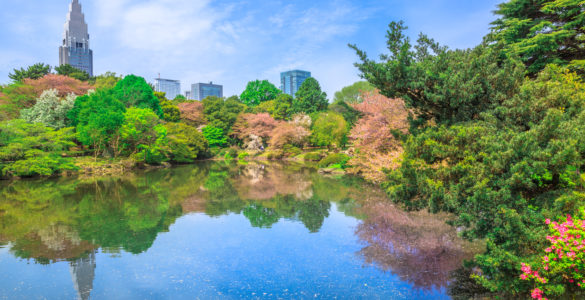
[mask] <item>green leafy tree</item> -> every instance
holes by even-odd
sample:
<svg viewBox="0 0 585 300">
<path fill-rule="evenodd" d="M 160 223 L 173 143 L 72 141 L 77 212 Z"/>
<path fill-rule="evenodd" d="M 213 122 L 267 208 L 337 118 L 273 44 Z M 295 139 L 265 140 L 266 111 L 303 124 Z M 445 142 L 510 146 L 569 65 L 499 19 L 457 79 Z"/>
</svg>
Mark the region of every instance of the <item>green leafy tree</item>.
<svg viewBox="0 0 585 300">
<path fill-rule="evenodd" d="M 585 12 L 583 8 L 584 4 L 582 0 L 512 0 L 501 3 L 495 13 L 501 17 L 492 24 L 493 32 L 491 38 L 504 47 L 505 51 L 510 54 L 519 56 L 526 65 L 529 73 L 534 75 L 551 63 L 564 66 L 568 66 L 581 73 L 585 73 L 585 40 L 583 36 L 585 32 Z"/>
<path fill-rule="evenodd" d="M 165 126 L 167 130 L 167 134 L 170 160 L 179 163 L 191 163 L 199 156 L 207 151 L 208 146 L 208 142 L 204 135 L 196 129 L 183 123 L 167 123 Z"/>
<path fill-rule="evenodd" d="M 73 140 L 75 135 L 72 128 L 65 128 L 60 130 L 56 130 L 39 123 L 31 124 L 23 120 L 18 119 L 0 123 L 0 168 L 3 176 L 20 176 L 27 177 L 40 175 L 41 176 L 49 176 L 64 170 L 72 170 L 76 169 L 71 159 L 63 157 L 61 154 L 69 150 L 69 148 L 75 146 Z"/>
<path fill-rule="evenodd" d="M 188 100 L 184 95 L 180 94 L 176 96 L 173 100 L 173 102 L 184 102 Z"/>
<path fill-rule="evenodd" d="M 274 119 L 279 120 L 284 120 L 289 119 L 292 113 L 291 107 L 293 99 L 290 95 L 286 94 L 280 94 L 276 99 L 264 102 L 257 106 L 256 112 L 268 112 Z"/>
<path fill-rule="evenodd" d="M 67 115 L 72 125 L 76 127 L 79 141 L 95 150 L 96 155 L 105 151 L 109 145 L 112 137 L 117 131 L 124 121 L 124 113 L 126 110 L 124 104 L 115 98 L 112 90 L 99 90 L 88 95 L 78 97 L 75 102 L 74 106 Z"/>
<path fill-rule="evenodd" d="M 58 92 L 55 88 L 42 93 L 33 107 L 28 109 L 23 109 L 21 112 L 21 117 L 28 122 L 33 123 L 41 123 L 46 126 L 58 129 L 66 127 L 69 122 L 67 118 L 67 113 L 73 108 L 76 96 L 72 94 L 69 95 L 63 99 L 58 98 Z"/>
<path fill-rule="evenodd" d="M 83 81 L 87 81 L 91 78 L 90 77 L 88 73 L 82 70 L 76 68 L 68 64 L 64 64 L 57 67 L 55 67 L 55 72 L 56 71 L 58 75 L 62 75 L 77 79 L 78 80 Z"/>
<path fill-rule="evenodd" d="M 172 122 L 179 122 L 181 118 L 181 114 L 178 106 L 171 101 L 167 100 L 165 100 L 160 102 L 161 109 L 163 110 L 163 118 L 165 121 Z"/>
<path fill-rule="evenodd" d="M 348 131 L 349 131 L 347 123 L 341 114 L 333 112 L 320 112 L 317 116 L 312 128 L 312 133 L 309 139 L 313 145 L 317 146 L 336 147 L 342 147 L 346 145 Z"/>
<path fill-rule="evenodd" d="M 484 45 L 468 50 L 449 50 L 421 33 L 416 46 L 412 46 L 409 39 L 403 32 L 407 29 L 402 22 L 392 22 L 387 33 L 388 54 L 381 55 L 382 62 L 378 62 L 368 59 L 366 53 L 360 50 L 354 45 L 350 45 L 357 53 L 362 62 L 355 65 L 362 72 L 361 76 L 381 91 L 381 95 L 391 98 L 402 98 L 408 108 L 412 109 L 416 117 L 411 121 L 413 128 L 432 120 L 440 125 L 479 119 L 480 113 L 493 109 L 503 101 L 516 93 L 524 78 L 524 66 L 519 62 L 502 57 L 497 48 Z"/>
<path fill-rule="evenodd" d="M 16 82 L 23 82 L 23 80 L 27 78 L 32 79 L 38 79 L 43 77 L 51 72 L 51 66 L 42 63 L 38 63 L 30 66 L 26 69 L 23 68 L 19 69 L 14 69 L 12 73 L 9 73 L 9 78 Z"/>
<path fill-rule="evenodd" d="M 239 113 L 243 112 L 246 108 L 246 106 L 238 101 L 236 97 L 231 97 L 227 99 L 211 96 L 206 98 L 202 101 L 204 109 L 203 110 L 205 118 L 208 120 L 208 125 L 214 127 L 221 128 L 224 133 L 228 133 L 235 122 Z"/>
<path fill-rule="evenodd" d="M 350 104 L 357 104 L 363 102 L 362 93 L 373 92 L 376 88 L 366 81 L 359 81 L 351 85 L 345 87 L 340 91 L 336 92 L 334 97 L 333 102 L 344 102 Z"/>
<path fill-rule="evenodd" d="M 240 101 L 245 104 L 249 106 L 256 106 L 263 102 L 273 100 L 282 93 L 279 89 L 267 80 L 256 80 L 248 83 L 246 88 L 240 96 Z"/>
<path fill-rule="evenodd" d="M 305 113 L 310 114 L 316 112 L 322 111 L 327 109 L 328 103 L 327 97 L 326 93 L 321 91 L 321 88 L 317 80 L 311 77 L 304 81 L 295 95 L 295 97 L 292 103 L 292 111 L 295 113 Z"/>
<path fill-rule="evenodd" d="M 342 115 L 347 122 L 349 127 L 351 128 L 358 120 L 362 115 L 358 110 L 354 109 L 354 108 L 343 101 L 337 101 L 330 105 L 329 106 L 329 110 L 338 113 Z"/>
<path fill-rule="evenodd" d="M 132 107 L 127 110 L 124 115 L 124 122 L 120 128 L 118 133 L 119 137 L 119 148 L 123 154 L 135 157 L 138 161 L 142 161 L 151 164 L 159 164 L 168 160 L 166 155 L 168 142 L 166 128 L 161 124 L 157 115 L 151 110 L 147 108 L 140 108 Z"/>
<path fill-rule="evenodd" d="M 202 132 L 208 143 L 210 147 L 222 147 L 226 145 L 227 145 L 227 139 L 225 135 L 224 134 L 223 129 L 216 127 L 211 126 L 207 126 L 203 128 Z"/>
<path fill-rule="evenodd" d="M 163 112 L 160 106 L 160 102 L 155 95 L 151 87 L 144 79 L 144 78 L 133 75 L 129 75 L 117 83 L 114 89 L 114 96 L 128 108 L 133 107 L 151 109 L 155 114 L 161 118 L 163 117 Z"/>
</svg>

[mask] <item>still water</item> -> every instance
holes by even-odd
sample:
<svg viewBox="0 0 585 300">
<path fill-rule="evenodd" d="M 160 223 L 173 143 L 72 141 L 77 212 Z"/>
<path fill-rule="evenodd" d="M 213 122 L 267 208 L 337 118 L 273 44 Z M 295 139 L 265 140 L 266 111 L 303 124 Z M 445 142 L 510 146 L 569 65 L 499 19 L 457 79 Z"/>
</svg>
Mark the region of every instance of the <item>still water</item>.
<svg viewBox="0 0 585 300">
<path fill-rule="evenodd" d="M 463 259 L 469 259 L 478 249 L 457 238 L 453 229 L 445 224 L 447 216 L 405 212 L 389 204 L 382 191 L 353 177 L 325 177 L 302 165 L 249 163 L 245 165 L 218 162 L 201 164 L 107 178 L 64 178 L 52 180 L 0 182 L 0 299 L 354 299 L 448 299 L 449 273 L 460 266 Z"/>
</svg>

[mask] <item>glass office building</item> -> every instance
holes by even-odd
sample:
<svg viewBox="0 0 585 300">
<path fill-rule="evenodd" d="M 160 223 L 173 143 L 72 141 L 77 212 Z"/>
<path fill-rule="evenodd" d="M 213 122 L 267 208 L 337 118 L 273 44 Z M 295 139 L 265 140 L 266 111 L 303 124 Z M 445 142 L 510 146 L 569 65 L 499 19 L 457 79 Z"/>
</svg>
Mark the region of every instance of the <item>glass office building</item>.
<svg viewBox="0 0 585 300">
<path fill-rule="evenodd" d="M 180 81 L 178 80 L 172 80 L 168 79 L 156 78 L 155 81 L 155 90 L 158 92 L 162 92 L 166 93 L 166 98 L 171 100 L 176 98 L 175 97 L 181 94 L 181 90 Z"/>
<path fill-rule="evenodd" d="M 204 99 L 209 96 L 223 97 L 223 86 L 221 85 L 213 84 L 213 82 L 208 83 L 210 84 L 202 83 L 197 83 L 192 85 L 191 93 L 191 97 L 195 100 L 199 100 L 200 101 Z"/>
<path fill-rule="evenodd" d="M 307 71 L 297 70 L 290 71 L 281 73 L 281 90 L 286 94 L 288 94 L 294 97 L 294 96 L 299 89 L 302 84 L 307 78 L 311 77 L 311 73 Z"/>
<path fill-rule="evenodd" d="M 63 44 L 59 48 L 59 65 L 63 65 L 68 64 L 78 69 L 86 72 L 91 76 L 93 76 L 93 51 L 90 49 L 89 40 L 88 26 L 84 19 L 84 15 L 82 12 L 82 8 L 78 0 L 73 0 L 69 7 L 69 11 L 67 15 L 67 20 L 64 27 L 63 40 L 62 39 Z"/>
</svg>

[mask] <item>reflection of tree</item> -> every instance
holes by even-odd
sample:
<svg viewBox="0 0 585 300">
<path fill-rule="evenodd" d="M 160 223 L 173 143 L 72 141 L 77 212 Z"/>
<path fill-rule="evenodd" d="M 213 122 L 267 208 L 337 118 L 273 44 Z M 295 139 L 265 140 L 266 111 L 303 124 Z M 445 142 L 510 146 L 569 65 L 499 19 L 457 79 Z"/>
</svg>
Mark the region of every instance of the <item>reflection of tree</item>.
<svg viewBox="0 0 585 300">
<path fill-rule="evenodd" d="M 297 200 L 305 200 L 312 197 L 311 180 L 307 173 L 308 169 L 290 169 L 285 165 L 275 163 L 269 164 L 261 164 L 251 163 L 237 168 L 237 175 L 232 177 L 232 182 L 241 199 L 260 200 L 268 200 L 273 198 L 278 195 L 294 195 Z"/>
<path fill-rule="evenodd" d="M 277 213 L 275 209 L 263 207 L 262 204 L 251 204 L 245 208 L 244 207 L 243 213 L 250 222 L 253 227 L 270 228 L 274 224 L 278 222 L 281 216 Z"/>
<path fill-rule="evenodd" d="M 405 280 L 420 288 L 428 289 L 446 287 L 449 279 L 449 274 L 461 266 L 464 259 L 471 259 L 479 249 L 479 244 L 472 245 L 457 237 L 456 230 L 452 227 L 446 224 L 447 215 L 432 215 L 426 212 L 405 212 L 390 204 L 370 198 L 361 211 L 368 217 L 358 226 L 357 234 L 366 246 L 359 253 L 367 263 L 375 264 L 384 270 L 390 271 Z"/>
</svg>

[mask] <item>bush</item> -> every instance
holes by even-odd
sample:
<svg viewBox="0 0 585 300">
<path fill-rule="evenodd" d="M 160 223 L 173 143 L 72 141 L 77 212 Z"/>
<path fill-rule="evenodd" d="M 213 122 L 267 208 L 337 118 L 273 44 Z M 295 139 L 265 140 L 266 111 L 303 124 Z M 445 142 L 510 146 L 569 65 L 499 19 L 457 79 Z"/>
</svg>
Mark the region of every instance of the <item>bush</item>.
<svg viewBox="0 0 585 300">
<path fill-rule="evenodd" d="M 181 113 L 179 107 L 172 102 L 168 100 L 162 100 L 164 101 L 160 101 L 161 108 L 163 112 L 163 118 L 165 121 L 172 122 L 179 122 L 181 118 Z"/>
<path fill-rule="evenodd" d="M 349 156 L 343 153 L 338 153 L 334 154 L 329 155 L 318 163 L 318 167 L 321 168 L 326 168 L 332 165 L 339 165 L 343 168 L 349 160 L 350 158 Z"/>
<path fill-rule="evenodd" d="M 234 147 L 230 147 L 226 152 L 224 158 L 227 160 L 232 160 L 238 157 L 238 149 Z"/>
<path fill-rule="evenodd" d="M 202 133 L 190 126 L 180 123 L 167 123 L 165 126 L 167 130 L 167 134 L 169 149 L 169 157 L 171 161 L 179 163 L 188 163 L 192 162 L 197 158 L 203 155 L 207 150 L 208 146 L 208 142 Z"/>
<path fill-rule="evenodd" d="M 224 133 L 223 129 L 211 126 L 207 126 L 202 129 L 203 134 L 207 140 L 210 147 L 222 147 L 226 145 L 227 144 L 227 140 L 225 136 L 224 137 Z"/>
<path fill-rule="evenodd" d="M 119 143 L 118 147 L 122 153 L 129 155 L 133 155 L 137 160 L 151 164 L 159 164 L 167 160 L 167 149 L 168 141 L 166 128 L 160 124 L 160 121 L 156 114 L 150 109 L 130 108 L 124 115 L 125 119 L 124 123 L 119 130 Z"/>
<path fill-rule="evenodd" d="M 304 159 L 306 161 L 310 161 L 317 162 L 321 160 L 322 158 L 322 157 L 321 153 L 317 152 L 310 152 L 305 154 Z"/>
<path fill-rule="evenodd" d="M 292 145 L 285 145 L 282 150 L 283 154 L 287 157 L 293 157 L 301 154 L 302 152 L 303 151 L 299 148 Z"/>
<path fill-rule="evenodd" d="M 238 154 L 238 158 L 239 160 L 243 160 L 250 155 L 248 154 L 250 153 L 244 152 L 242 152 Z"/>
<path fill-rule="evenodd" d="M 316 119 L 312 127 L 312 133 L 310 139 L 311 143 L 316 146 L 333 147 L 344 147 L 347 141 L 348 125 L 342 115 L 334 112 L 323 112 L 316 115 Z"/>
</svg>

